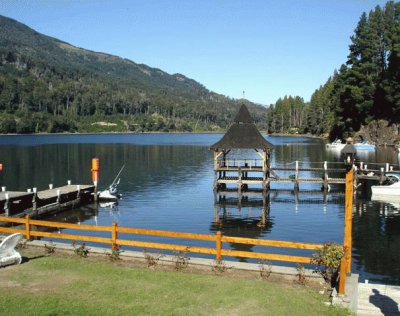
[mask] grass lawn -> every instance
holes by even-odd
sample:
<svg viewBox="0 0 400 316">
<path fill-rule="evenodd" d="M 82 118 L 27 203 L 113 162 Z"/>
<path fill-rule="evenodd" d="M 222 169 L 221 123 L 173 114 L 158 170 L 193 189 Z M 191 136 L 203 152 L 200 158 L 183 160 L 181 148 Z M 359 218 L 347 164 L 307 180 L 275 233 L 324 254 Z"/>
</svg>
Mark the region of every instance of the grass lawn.
<svg viewBox="0 0 400 316">
<path fill-rule="evenodd" d="M 50 256 L 41 256 L 42 252 L 26 249 L 21 252 L 28 260 L 20 265 L 9 266 L 0 269 L 0 315 L 177 315 L 349 315 L 348 311 L 324 305 L 324 297 L 313 290 L 304 287 L 259 280 L 255 280 L 182 272 L 168 271 L 138 267 L 126 261 L 118 263 L 109 262 L 107 258 L 81 258 L 74 254 L 61 254 L 57 252 Z"/>
</svg>

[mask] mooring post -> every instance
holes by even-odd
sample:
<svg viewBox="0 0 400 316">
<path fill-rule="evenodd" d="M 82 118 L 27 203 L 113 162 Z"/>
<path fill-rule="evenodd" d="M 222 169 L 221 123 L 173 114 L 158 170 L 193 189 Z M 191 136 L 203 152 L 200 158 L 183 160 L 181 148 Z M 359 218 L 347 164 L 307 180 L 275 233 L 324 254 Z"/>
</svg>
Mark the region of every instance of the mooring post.
<svg viewBox="0 0 400 316">
<path fill-rule="evenodd" d="M 6 186 L 2 186 L 2 192 L 6 192 Z"/>
<path fill-rule="evenodd" d="M 49 184 L 49 188 L 50 190 L 53 189 L 53 184 Z"/>
<path fill-rule="evenodd" d="M 241 167 L 238 167 L 238 192 L 239 196 L 241 194 L 242 186 L 242 176 Z"/>
<path fill-rule="evenodd" d="M 389 163 L 386 163 L 386 172 L 389 172 Z"/>
<path fill-rule="evenodd" d="M 77 185 L 77 199 L 80 198 L 81 190 L 80 185 Z"/>
<path fill-rule="evenodd" d="M 94 184 L 94 201 L 97 202 L 98 198 L 97 191 L 97 187 L 99 179 L 99 173 L 100 165 L 99 158 L 93 158 L 92 161 L 92 170 L 91 168 L 92 174 L 92 180 Z"/>
<path fill-rule="evenodd" d="M 299 184 L 298 180 L 299 172 L 299 163 L 296 159 L 295 164 L 295 172 L 294 187 L 294 191 L 297 192 L 299 191 Z"/>
<path fill-rule="evenodd" d="M 37 209 L 37 189 L 35 186 L 32 190 L 33 192 L 32 203 L 32 207 L 35 212 Z"/>
<path fill-rule="evenodd" d="M 329 191 L 328 188 L 329 190 L 328 178 L 328 174 L 327 161 L 324 161 L 324 166 L 323 164 L 324 168 L 324 191 Z"/>
<path fill-rule="evenodd" d="M 381 168 L 380 170 L 381 172 L 380 177 L 380 181 L 379 179 L 380 183 L 381 184 L 382 184 L 384 180 L 384 168 Z"/>
<path fill-rule="evenodd" d="M 10 216 L 9 203 L 9 193 L 5 193 L 5 197 L 6 201 L 5 200 L 4 208 L 5 214 L 7 217 Z"/>
</svg>

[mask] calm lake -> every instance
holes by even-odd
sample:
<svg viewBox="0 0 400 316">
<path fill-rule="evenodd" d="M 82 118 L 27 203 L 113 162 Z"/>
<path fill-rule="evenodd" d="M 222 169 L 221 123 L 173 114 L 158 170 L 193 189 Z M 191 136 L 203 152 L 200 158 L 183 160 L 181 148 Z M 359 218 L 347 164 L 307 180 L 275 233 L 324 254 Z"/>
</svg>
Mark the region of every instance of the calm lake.
<svg viewBox="0 0 400 316">
<path fill-rule="evenodd" d="M 293 184 L 271 184 L 266 225 L 260 225 L 262 214 L 262 203 L 252 203 L 239 206 L 233 202 L 215 205 L 213 191 L 213 155 L 207 148 L 221 138 L 222 134 L 105 134 L 101 135 L 52 135 L 30 136 L 0 136 L 0 162 L 5 166 L 0 173 L 0 185 L 11 191 L 24 191 L 28 188 L 36 187 L 40 190 L 47 189 L 50 183 L 59 186 L 66 184 L 68 179 L 77 184 L 91 184 L 91 159 L 97 156 L 100 160 L 100 189 L 106 188 L 114 179 L 119 169 L 125 164 L 119 188 L 123 196 L 116 207 L 90 205 L 56 215 L 52 219 L 96 225 L 109 225 L 115 220 L 119 226 L 187 232 L 213 234 L 220 229 L 224 235 L 279 240 L 319 243 L 330 241 L 343 242 L 344 188 L 338 185 L 326 196 L 318 192 L 320 184 L 300 184 L 301 193 L 297 196 L 292 193 Z M 366 189 L 366 193 L 357 195 L 353 213 L 353 260 L 352 271 L 360 274 L 361 280 L 365 279 L 400 284 L 400 203 L 372 201 Z M 289 164 L 296 160 L 308 163 L 327 161 L 340 161 L 340 157 L 333 152 L 328 152 L 322 140 L 303 137 L 283 137 L 267 136 L 268 140 L 275 146 L 272 156 L 272 166 Z M 379 148 L 376 152 L 360 155 L 360 159 L 369 163 L 379 162 L 399 166 L 398 155 L 393 148 Z M 254 251 L 265 251 L 256 246 L 230 244 L 227 248 Z M 271 252 L 284 253 L 289 250 L 267 249 Z M 162 237 L 154 238 L 150 241 L 161 241 Z M 310 174 L 317 178 L 322 174 Z M 229 260 L 243 260 L 235 257 Z"/>
</svg>

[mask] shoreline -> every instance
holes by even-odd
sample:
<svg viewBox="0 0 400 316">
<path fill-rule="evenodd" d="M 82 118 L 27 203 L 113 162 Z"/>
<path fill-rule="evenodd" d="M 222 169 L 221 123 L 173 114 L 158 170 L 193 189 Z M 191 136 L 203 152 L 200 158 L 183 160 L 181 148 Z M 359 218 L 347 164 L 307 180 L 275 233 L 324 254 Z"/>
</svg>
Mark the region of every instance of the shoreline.
<svg viewBox="0 0 400 316">
<path fill-rule="evenodd" d="M 12 133 L 8 134 L 0 134 L 0 137 L 7 136 L 50 136 L 69 136 L 74 135 L 78 136 L 83 135 L 83 136 L 88 135 L 133 135 L 166 134 L 172 134 L 170 135 L 179 134 L 225 134 L 226 131 L 211 131 L 189 132 L 160 132 L 154 131 L 152 132 L 106 132 L 84 133 L 74 132 L 76 133 L 43 133 L 21 134 Z M 265 136 L 280 137 L 304 137 L 316 139 L 327 139 L 327 137 L 323 136 L 308 134 L 289 134 L 281 133 L 267 134 L 261 130 L 260 133 Z"/>
</svg>

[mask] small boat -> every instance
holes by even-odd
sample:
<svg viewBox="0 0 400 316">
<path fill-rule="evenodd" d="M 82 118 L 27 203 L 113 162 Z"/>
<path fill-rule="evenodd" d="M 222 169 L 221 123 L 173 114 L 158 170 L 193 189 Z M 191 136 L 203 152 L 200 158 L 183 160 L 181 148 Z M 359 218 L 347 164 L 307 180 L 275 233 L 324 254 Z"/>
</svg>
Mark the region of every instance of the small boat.
<svg viewBox="0 0 400 316">
<path fill-rule="evenodd" d="M 112 183 L 108 188 L 104 190 L 99 192 L 98 197 L 100 201 L 116 201 L 121 198 L 121 194 L 118 193 L 118 186 L 120 182 L 120 178 L 119 177 L 125 166 L 126 165 L 123 165 Z"/>
<path fill-rule="evenodd" d="M 354 146 L 357 151 L 359 150 L 370 151 L 374 151 L 375 149 L 375 144 L 371 144 L 366 141 L 362 141 L 364 142 L 354 144 Z"/>
<path fill-rule="evenodd" d="M 344 147 L 347 144 L 342 143 L 340 139 L 337 139 L 331 143 L 326 144 L 326 149 L 334 150 L 338 150 L 341 151 Z"/>
<path fill-rule="evenodd" d="M 385 181 L 382 185 L 377 185 L 371 186 L 372 194 L 374 196 L 384 196 L 399 197 L 400 199 L 400 173 L 387 173 L 386 175 L 387 179 Z"/>
</svg>

